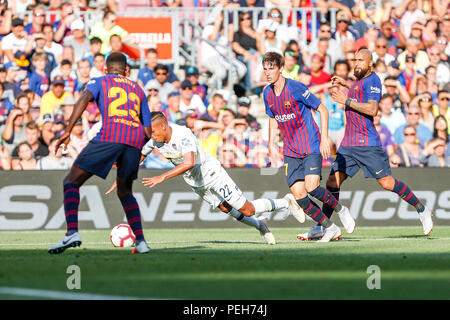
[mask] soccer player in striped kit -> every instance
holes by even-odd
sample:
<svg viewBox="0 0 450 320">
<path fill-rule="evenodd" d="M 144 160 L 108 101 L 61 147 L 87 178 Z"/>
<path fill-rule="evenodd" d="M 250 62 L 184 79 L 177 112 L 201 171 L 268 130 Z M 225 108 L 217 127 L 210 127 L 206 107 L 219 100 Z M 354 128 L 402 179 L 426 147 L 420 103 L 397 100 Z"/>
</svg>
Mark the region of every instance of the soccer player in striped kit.
<svg viewBox="0 0 450 320">
<path fill-rule="evenodd" d="M 105 179 L 115 162 L 117 166 L 117 193 L 122 205 L 129 223 L 136 237 L 136 245 L 133 252 L 146 253 L 150 251 L 144 237 L 139 207 L 132 193 L 132 185 L 137 176 L 142 147 L 151 135 L 151 118 L 146 96 L 140 86 L 126 77 L 128 72 L 126 58 L 122 53 L 112 53 L 106 61 L 107 75 L 89 80 L 84 92 L 74 106 L 66 131 L 57 142 L 56 148 L 67 146 L 72 128 L 86 108 L 89 102 L 96 101 L 102 116 L 102 126 L 99 132 L 80 153 L 63 183 L 64 187 L 64 207 L 67 225 L 67 233 L 61 241 L 49 248 L 48 252 L 54 254 L 61 253 L 67 248 L 81 245 L 82 241 L 78 229 L 78 207 L 80 199 L 79 189 L 93 174 Z"/>
<path fill-rule="evenodd" d="M 388 157 L 382 148 L 379 136 L 373 123 L 373 117 L 378 113 L 378 104 L 381 98 L 382 85 L 380 79 L 373 71 L 373 62 L 371 53 L 368 49 L 364 48 L 357 51 L 355 57 L 354 74 L 358 79 L 349 87 L 346 81 L 337 77 L 332 78 L 331 96 L 334 101 L 345 105 L 346 119 L 347 119 L 344 137 L 340 146 L 326 185 L 328 190 L 338 198 L 341 185 L 348 176 L 352 177 L 362 168 L 366 178 L 375 178 L 384 189 L 396 193 L 405 201 L 416 208 L 423 227 L 423 231 L 426 236 L 432 231 L 433 225 L 431 211 L 426 207 L 422 203 L 405 183 L 392 177 Z M 332 208 L 324 204 L 323 211 L 329 218 L 332 214 Z M 348 95 L 341 91 L 342 87 L 349 88 Z"/>
<path fill-rule="evenodd" d="M 325 216 L 319 206 L 310 199 L 309 195 L 324 203 L 328 204 L 338 215 L 348 233 L 353 232 L 355 223 L 346 207 L 341 205 L 328 190 L 320 186 L 322 163 L 322 157 L 328 158 L 330 151 L 328 136 L 328 112 L 325 106 L 300 82 L 281 76 L 284 64 L 283 56 L 275 52 L 268 52 L 264 55 L 262 63 L 265 76 L 270 84 L 264 88 L 263 95 L 267 114 L 270 118 L 269 123 L 269 154 L 271 159 L 277 155 L 276 142 L 277 136 L 274 132 L 277 124 L 284 137 L 283 149 L 286 177 L 288 185 L 297 202 L 304 212 L 323 227 L 325 231 L 319 241 L 324 243 L 342 236 L 341 229 Z M 319 111 L 321 122 L 321 133 L 312 116 L 311 109 Z"/>
</svg>

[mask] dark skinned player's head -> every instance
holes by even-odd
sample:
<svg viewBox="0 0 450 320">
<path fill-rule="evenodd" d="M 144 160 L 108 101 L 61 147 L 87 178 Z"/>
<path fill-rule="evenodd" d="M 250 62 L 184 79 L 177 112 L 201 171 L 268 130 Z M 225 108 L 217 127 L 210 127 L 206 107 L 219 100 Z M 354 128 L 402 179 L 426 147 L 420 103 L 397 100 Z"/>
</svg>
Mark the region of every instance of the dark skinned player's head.
<svg viewBox="0 0 450 320">
<path fill-rule="evenodd" d="M 167 119 L 163 113 L 159 111 L 153 111 L 155 112 L 151 112 L 152 130 L 152 139 L 158 143 L 162 143 L 166 141 L 168 137 L 169 131 L 169 127 Z"/>
<path fill-rule="evenodd" d="M 127 70 L 127 61 L 125 55 L 119 52 L 112 52 L 108 57 L 106 61 L 106 64 L 107 74 L 118 74 L 124 76 L 126 76 Z"/>
</svg>

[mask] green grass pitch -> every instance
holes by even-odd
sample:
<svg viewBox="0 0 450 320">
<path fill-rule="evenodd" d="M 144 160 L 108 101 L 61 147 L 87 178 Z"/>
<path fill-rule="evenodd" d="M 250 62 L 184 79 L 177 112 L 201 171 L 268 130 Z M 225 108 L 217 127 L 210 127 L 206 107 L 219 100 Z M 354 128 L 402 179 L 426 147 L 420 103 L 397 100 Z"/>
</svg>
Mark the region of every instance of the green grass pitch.
<svg viewBox="0 0 450 320">
<path fill-rule="evenodd" d="M 27 288 L 79 294 L 96 294 L 123 297 L 178 299 L 285 299 L 293 300 L 312 299 L 450 299 L 450 226 L 436 226 L 429 238 L 422 235 L 421 227 L 360 227 L 351 235 L 344 234 L 341 240 L 328 243 L 303 242 L 296 239 L 296 234 L 307 230 L 306 225 L 301 228 L 277 228 L 271 229 L 279 243 L 273 246 L 266 245 L 257 231 L 251 228 L 205 229 L 146 229 L 145 234 L 152 251 L 145 255 L 131 254 L 131 248 L 114 248 L 109 241 L 109 230 L 81 230 L 83 241 L 81 248 L 70 248 L 60 255 L 48 255 L 47 248 L 62 238 L 64 231 L 0 231 L 0 291 L 0 299 L 43 299 L 39 294 L 24 297 L 8 291 L 12 288 Z M 71 265 L 76 265 L 80 267 L 81 290 L 68 290 L 67 281 L 71 275 L 66 269 Z M 372 274 L 366 270 L 371 264 L 380 267 L 380 289 L 368 290 L 367 280 Z"/>
</svg>

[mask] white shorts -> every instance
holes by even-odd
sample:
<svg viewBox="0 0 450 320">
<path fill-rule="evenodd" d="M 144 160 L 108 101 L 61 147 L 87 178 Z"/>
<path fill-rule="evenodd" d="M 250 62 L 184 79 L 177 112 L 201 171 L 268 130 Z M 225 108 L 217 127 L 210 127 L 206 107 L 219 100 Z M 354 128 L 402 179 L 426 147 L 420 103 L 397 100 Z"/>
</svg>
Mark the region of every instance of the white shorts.
<svg viewBox="0 0 450 320">
<path fill-rule="evenodd" d="M 192 187 L 193 191 L 197 193 L 201 198 L 209 203 L 213 208 L 217 208 L 221 203 L 225 201 L 229 204 L 234 208 L 238 210 L 243 207 L 247 200 L 243 194 L 243 193 L 231 178 L 222 166 L 216 172 L 216 176 L 212 182 L 201 187 Z"/>
</svg>

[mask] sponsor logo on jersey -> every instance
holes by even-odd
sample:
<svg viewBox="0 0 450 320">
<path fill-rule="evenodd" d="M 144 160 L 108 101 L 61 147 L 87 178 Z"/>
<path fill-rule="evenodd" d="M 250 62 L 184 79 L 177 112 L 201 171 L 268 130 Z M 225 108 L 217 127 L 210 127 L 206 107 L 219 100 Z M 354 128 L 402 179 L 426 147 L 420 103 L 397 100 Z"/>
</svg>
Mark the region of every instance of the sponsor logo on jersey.
<svg viewBox="0 0 450 320">
<path fill-rule="evenodd" d="M 308 99 L 310 95 L 311 94 L 309 90 L 307 90 L 301 95 L 306 99 Z"/>
<path fill-rule="evenodd" d="M 293 119 L 296 118 L 295 114 L 293 113 L 289 113 L 291 114 L 276 115 L 275 118 L 277 121 L 281 122 L 285 122 Z"/>
<path fill-rule="evenodd" d="M 373 93 L 380 93 L 381 91 L 379 87 L 375 87 L 371 86 L 370 88 L 370 92 Z"/>
</svg>

